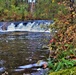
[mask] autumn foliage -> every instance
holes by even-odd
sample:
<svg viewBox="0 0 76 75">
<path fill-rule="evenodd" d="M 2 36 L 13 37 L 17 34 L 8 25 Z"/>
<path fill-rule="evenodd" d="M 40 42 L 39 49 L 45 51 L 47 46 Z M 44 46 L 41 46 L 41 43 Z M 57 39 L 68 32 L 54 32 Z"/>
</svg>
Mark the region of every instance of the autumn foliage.
<svg viewBox="0 0 76 75">
<path fill-rule="evenodd" d="M 57 18 L 59 19 L 55 21 L 55 23 L 50 26 L 51 29 L 57 32 L 54 32 L 54 36 L 52 37 L 55 39 L 50 40 L 50 50 L 53 51 L 54 51 L 54 56 L 52 57 L 57 58 L 65 58 L 70 57 L 68 58 L 75 57 L 76 57 L 76 23 L 75 22 L 71 23 L 70 18 L 70 14 L 65 15 L 67 16 L 63 15 L 59 15 L 61 16 Z M 56 39 L 55 40 L 55 41 L 52 40 Z M 65 53 L 67 54 L 64 54 Z M 51 54 L 50 55 L 51 57 Z"/>
<path fill-rule="evenodd" d="M 59 71 L 60 69 L 60 74 L 62 74 L 61 70 L 62 72 L 64 69 L 71 68 L 75 66 L 76 66 L 76 14 L 72 14 L 68 13 L 69 14 L 65 15 L 62 13 L 58 15 L 55 17 L 55 22 L 51 25 L 50 26 L 51 32 L 53 35 L 52 39 L 50 41 L 49 47 L 50 51 L 49 56 L 50 60 L 49 58 L 48 64 L 50 69 L 50 74 L 48 75 L 51 75 L 53 71 L 54 72 Z M 75 16 L 71 18 L 71 15 Z M 64 71 L 63 74 L 65 75 Z M 57 74 L 56 72 L 55 75 Z M 75 12 L 74 10 L 73 12 Z"/>
</svg>

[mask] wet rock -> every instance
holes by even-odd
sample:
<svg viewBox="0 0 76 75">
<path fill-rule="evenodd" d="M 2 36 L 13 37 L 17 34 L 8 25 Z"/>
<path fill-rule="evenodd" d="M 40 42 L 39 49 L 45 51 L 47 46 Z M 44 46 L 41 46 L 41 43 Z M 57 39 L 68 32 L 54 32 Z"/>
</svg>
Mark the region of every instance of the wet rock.
<svg viewBox="0 0 76 75">
<path fill-rule="evenodd" d="M 6 71 L 1 75 L 8 75 L 8 72 Z"/>
<path fill-rule="evenodd" d="M 17 69 L 29 69 L 34 67 L 38 68 L 36 67 L 43 67 L 43 68 L 47 67 L 47 62 L 42 60 L 39 60 L 38 62 L 34 64 L 30 64 L 17 67 L 19 68 Z"/>
<path fill-rule="evenodd" d="M 39 71 L 37 72 L 31 73 L 31 75 L 48 75 L 48 70 L 50 69 L 47 68 L 45 69 L 39 69 Z"/>
<path fill-rule="evenodd" d="M 4 72 L 6 68 L 4 67 L 0 67 L 0 72 Z"/>
<path fill-rule="evenodd" d="M 48 46 L 47 45 L 43 45 L 42 48 L 43 49 L 48 49 Z"/>
<path fill-rule="evenodd" d="M 29 75 L 31 74 L 27 74 L 23 73 L 23 75 Z"/>
<path fill-rule="evenodd" d="M 7 61 L 2 60 L 0 60 L 0 65 L 2 65 Z"/>
<path fill-rule="evenodd" d="M 3 30 L 7 30 L 7 27 L 12 23 L 8 22 L 3 22 L 2 29 Z"/>
</svg>

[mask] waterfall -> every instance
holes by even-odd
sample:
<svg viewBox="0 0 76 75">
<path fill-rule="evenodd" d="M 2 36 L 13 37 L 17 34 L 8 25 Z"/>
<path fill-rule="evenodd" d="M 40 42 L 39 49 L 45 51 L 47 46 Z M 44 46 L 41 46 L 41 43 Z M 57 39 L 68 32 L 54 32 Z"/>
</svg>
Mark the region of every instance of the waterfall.
<svg viewBox="0 0 76 75">
<path fill-rule="evenodd" d="M 6 32 L 13 31 L 24 31 L 37 32 L 50 32 L 49 28 L 47 27 L 52 23 L 54 22 L 51 20 L 35 20 L 33 21 L 29 21 L 25 22 L 27 21 L 23 22 L 13 22 L 7 23 L 7 25 L 0 25 L 0 31 L 6 31 Z M 9 24 L 10 25 L 8 25 L 8 24 Z M 3 29 L 2 30 L 2 28 L 3 28 Z M 4 30 L 4 29 L 5 29 L 6 30 Z"/>
</svg>

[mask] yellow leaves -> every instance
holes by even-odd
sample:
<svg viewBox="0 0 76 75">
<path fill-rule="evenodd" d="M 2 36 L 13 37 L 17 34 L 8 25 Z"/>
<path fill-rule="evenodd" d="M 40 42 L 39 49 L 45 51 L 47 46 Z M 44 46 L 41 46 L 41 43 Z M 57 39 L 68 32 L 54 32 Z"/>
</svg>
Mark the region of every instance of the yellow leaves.
<svg viewBox="0 0 76 75">
<path fill-rule="evenodd" d="M 8 13 L 10 11 L 6 9 L 6 10 L 3 11 L 6 13 Z"/>
<path fill-rule="evenodd" d="M 56 0 L 52 0 L 52 3 L 56 2 L 54 1 Z"/>
<path fill-rule="evenodd" d="M 72 12 L 73 16 L 75 13 L 76 12 Z"/>
<path fill-rule="evenodd" d="M 63 34 L 61 32 L 60 36 L 63 37 Z"/>
<path fill-rule="evenodd" d="M 52 47 L 49 47 L 49 50 L 52 50 Z"/>
<path fill-rule="evenodd" d="M 58 35 L 55 35 L 56 42 L 55 45 L 58 49 L 60 48 L 59 46 L 61 46 L 61 47 L 60 51 L 61 50 L 65 50 L 67 48 L 63 48 L 61 45 L 65 46 L 63 45 L 67 43 L 69 43 L 67 44 L 74 43 L 75 45 L 76 40 L 75 36 L 76 38 L 76 25 L 75 24 L 71 25 L 70 25 L 69 21 L 68 21 L 64 19 L 63 20 L 65 21 L 60 20 L 60 21 L 56 23 L 56 26 L 59 30 L 57 34 Z M 53 49 L 51 44 L 50 49 L 51 51 Z M 74 40 L 74 41 L 73 42 L 73 40 Z M 56 45 L 56 43 L 57 43 L 57 44 Z M 59 48 L 58 48 L 58 47 L 59 47 Z"/>
</svg>

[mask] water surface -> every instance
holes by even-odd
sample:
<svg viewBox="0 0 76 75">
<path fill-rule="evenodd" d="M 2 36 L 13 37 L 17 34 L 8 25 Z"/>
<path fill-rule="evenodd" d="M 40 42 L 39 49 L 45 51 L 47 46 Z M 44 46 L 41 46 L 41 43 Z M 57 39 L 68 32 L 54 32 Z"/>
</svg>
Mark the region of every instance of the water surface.
<svg viewBox="0 0 76 75">
<path fill-rule="evenodd" d="M 34 68 L 35 69 L 26 69 L 23 71 L 14 72 L 13 70 L 19 67 L 20 66 L 24 65 L 28 65 L 33 64 L 38 62 L 36 61 L 42 60 L 46 61 L 46 60 L 48 57 L 49 51 L 46 49 L 42 49 L 43 46 L 48 44 L 50 37 L 50 33 L 46 32 L 29 32 L 23 31 L 25 32 L 21 31 L 23 32 L 15 31 L 17 32 L 8 32 L 2 33 L 1 31 L 0 38 L 0 66 L 1 68 L 0 73 L 7 71 L 9 74 L 10 75 L 23 75 L 24 73 L 27 74 L 35 73 L 38 71 Z M 33 74 L 36 75 L 38 74 Z"/>
</svg>

